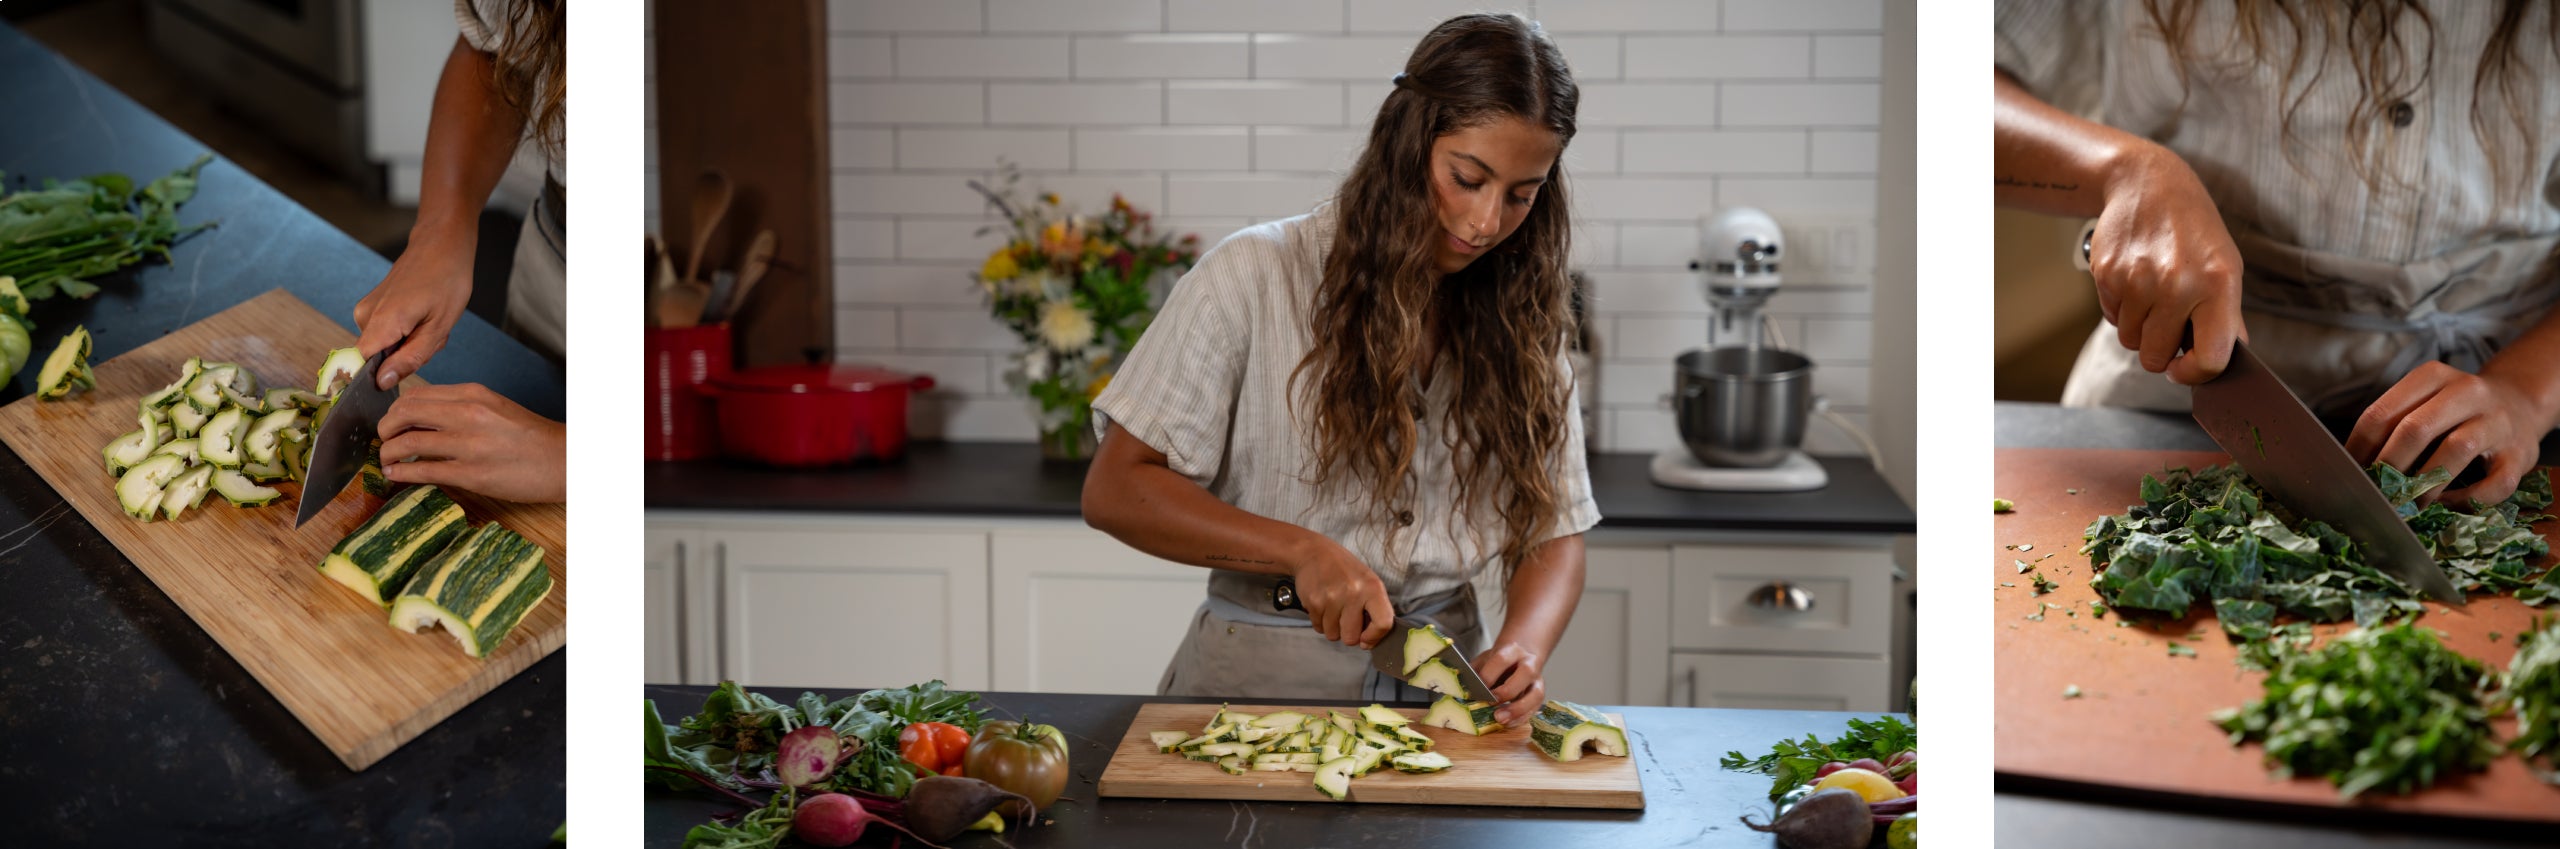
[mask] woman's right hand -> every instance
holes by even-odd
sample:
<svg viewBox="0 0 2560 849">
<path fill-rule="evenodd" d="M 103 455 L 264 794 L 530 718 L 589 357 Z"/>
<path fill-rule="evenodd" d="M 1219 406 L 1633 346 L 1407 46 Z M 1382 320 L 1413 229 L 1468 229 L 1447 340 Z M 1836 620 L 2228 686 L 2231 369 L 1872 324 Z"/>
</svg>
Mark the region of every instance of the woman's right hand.
<svg viewBox="0 0 2560 849">
<path fill-rule="evenodd" d="M 458 245 L 449 240 L 415 240 L 393 265 L 386 277 L 356 305 L 353 315 L 360 333 L 358 349 L 367 357 L 398 342 L 402 346 L 379 367 L 377 386 L 386 390 L 419 369 L 446 344 L 452 328 L 467 309 L 472 287 L 474 245 L 466 239 Z"/>
<path fill-rule="evenodd" d="M 1307 555 L 1290 560 L 1290 571 L 1300 604 L 1305 608 L 1314 626 L 1329 640 L 1364 649 L 1372 648 L 1391 631 L 1394 620 L 1393 608 L 1374 569 L 1332 539 L 1311 535 Z"/>
<path fill-rule="evenodd" d="M 2199 384 L 2216 376 L 2227 366 L 2233 341 L 2247 336 L 2240 315 L 2241 257 L 2215 205 L 2190 167 L 2168 149 L 2146 143 L 2127 153 L 2107 171 L 2104 207 L 2090 242 L 2089 264 L 2104 315 L 2118 328 L 2120 345 L 2139 352 L 2142 367 L 2183 384 Z"/>
</svg>

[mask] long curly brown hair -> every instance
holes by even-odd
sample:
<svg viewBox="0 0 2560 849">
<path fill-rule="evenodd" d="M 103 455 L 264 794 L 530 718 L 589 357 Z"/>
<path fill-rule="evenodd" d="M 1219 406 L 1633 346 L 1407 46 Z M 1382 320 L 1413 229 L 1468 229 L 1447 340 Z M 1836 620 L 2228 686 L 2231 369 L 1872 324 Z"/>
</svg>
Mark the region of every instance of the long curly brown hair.
<svg viewBox="0 0 2560 849">
<path fill-rule="evenodd" d="M 511 5 L 494 59 L 497 91 L 505 105 L 524 116 L 530 136 L 556 162 L 565 156 L 565 3 L 561 0 L 522 0 Z"/>
<path fill-rule="evenodd" d="M 2199 44 L 2199 17 L 2207 0 L 2146 0 L 2145 15 L 2171 51 L 2182 79 L 2210 55 L 2238 56 L 2279 68 L 2285 105 L 2280 132 L 2291 141 L 2293 113 L 2311 96 L 2312 86 L 2330 65 L 2332 50 L 2342 53 L 2362 91 L 2346 125 L 2349 159 L 2368 185 L 2376 181 L 2367 151 L 2381 119 L 2394 104 L 2417 96 L 2437 51 L 2435 18 L 2422 0 L 2209 0 L 2230 3 L 2234 27 L 2219 45 Z M 2469 121 L 2488 159 L 2503 202 L 2532 189 L 2529 179 L 2541 165 L 2531 160 L 2538 135 L 2560 116 L 2539 116 L 2540 86 L 2548 82 L 2535 75 L 2522 54 L 2537 27 L 2543 47 L 2560 57 L 2560 5 L 2546 0 L 2500 0 L 2496 25 L 2474 69 Z M 2413 40 L 2402 36 L 2403 21 L 2413 22 L 2424 36 Z M 2307 70 L 2310 79 L 2296 86 Z"/>
<path fill-rule="evenodd" d="M 1386 520 L 1408 496 L 1419 429 L 1415 414 L 1427 338 L 1435 335 L 1457 403 L 1438 425 L 1454 433 L 1457 510 L 1450 521 L 1472 523 L 1488 507 L 1499 521 L 1503 581 L 1551 530 L 1561 495 L 1553 477 L 1566 446 L 1571 380 L 1556 367 L 1572 323 L 1566 265 L 1569 246 L 1568 198 L 1561 160 L 1552 165 L 1520 228 L 1455 276 L 1440 274 L 1433 260 L 1441 229 L 1432 207 L 1430 157 L 1434 139 L 1509 116 L 1555 132 L 1560 150 L 1574 136 L 1578 89 L 1559 49 L 1535 24 L 1514 15 L 1470 14 L 1443 22 L 1419 42 L 1373 122 L 1366 145 L 1332 201 L 1339 222 L 1310 315 L 1314 346 L 1291 373 L 1292 408 L 1303 393 L 1310 401 L 1316 458 L 1312 481 L 1319 487 L 1348 480 L 1362 484 L 1393 552 L 1400 523 Z"/>
</svg>

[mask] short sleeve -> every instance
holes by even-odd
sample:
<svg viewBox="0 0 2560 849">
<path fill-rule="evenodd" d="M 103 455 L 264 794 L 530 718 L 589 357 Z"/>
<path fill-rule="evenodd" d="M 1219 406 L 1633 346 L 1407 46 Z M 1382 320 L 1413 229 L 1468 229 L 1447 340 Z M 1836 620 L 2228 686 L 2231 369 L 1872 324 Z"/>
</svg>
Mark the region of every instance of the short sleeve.
<svg viewBox="0 0 2560 849">
<path fill-rule="evenodd" d="M 1587 532 L 1599 523 L 1601 516 L 1593 497 L 1589 474 L 1586 436 L 1583 425 L 1581 389 L 1569 357 L 1560 354 L 1557 367 L 1571 388 L 1567 412 L 1567 432 L 1562 451 L 1555 464 L 1555 485 L 1559 495 L 1557 523 L 1549 539 Z"/>
<path fill-rule="evenodd" d="M 472 48 L 483 52 L 494 53 L 501 47 L 506 29 L 508 0 L 454 0 L 456 19 L 462 37 Z"/>
<path fill-rule="evenodd" d="M 2056 107 L 2079 115 L 2094 115 L 2099 105 L 2108 49 L 2108 24 L 2116 3 L 2112 0 L 1998 0 L 1994 10 L 1996 67 L 2010 75 L 2024 89 Z"/>
<path fill-rule="evenodd" d="M 1254 330 L 1254 302 L 1265 275 L 1282 266 L 1275 246 L 1266 235 L 1247 230 L 1220 243 L 1176 283 L 1162 307 L 1094 404 L 1094 426 L 1099 437 L 1110 423 L 1165 455 L 1171 468 L 1206 488 L 1218 476 L 1224 460 Z"/>
</svg>

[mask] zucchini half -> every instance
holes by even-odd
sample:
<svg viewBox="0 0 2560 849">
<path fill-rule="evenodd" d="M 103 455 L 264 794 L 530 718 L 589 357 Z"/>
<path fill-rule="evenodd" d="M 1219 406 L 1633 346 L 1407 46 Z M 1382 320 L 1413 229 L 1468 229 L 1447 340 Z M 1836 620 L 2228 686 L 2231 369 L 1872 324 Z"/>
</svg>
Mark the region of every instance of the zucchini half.
<svg viewBox="0 0 2560 849">
<path fill-rule="evenodd" d="M 414 632 L 439 623 L 461 643 L 467 656 L 480 658 L 499 645 L 516 624 L 553 589 L 553 582 L 545 565 L 544 549 L 492 521 L 446 550 L 414 577 L 391 605 L 390 622 L 395 627 Z"/>
<path fill-rule="evenodd" d="M 372 602 L 386 608 L 419 570 L 469 528 L 462 509 L 447 495 L 433 485 L 411 488 L 386 504 L 327 554 L 318 570 Z"/>
<path fill-rule="evenodd" d="M 186 470 L 187 461 L 180 457 L 168 454 L 158 454 L 150 457 L 132 467 L 119 478 L 115 488 L 121 508 L 130 516 L 149 523 L 158 513 L 165 495 L 164 487 Z"/>
<path fill-rule="evenodd" d="M 332 349 L 318 371 L 314 394 L 325 398 L 334 397 L 363 365 L 365 358 L 356 347 Z"/>
<path fill-rule="evenodd" d="M 1551 758 L 1565 763 L 1581 759 L 1587 745 L 1602 755 L 1624 757 L 1629 753 L 1624 728 L 1609 723 L 1602 713 L 1586 706 L 1558 700 L 1548 700 L 1531 720 L 1531 740 L 1534 747 Z"/>
<path fill-rule="evenodd" d="M 63 337 L 40 370 L 37 385 L 40 397 L 50 399 L 65 398 L 74 388 L 85 389 L 95 388 L 95 380 L 87 359 L 92 352 L 91 337 L 85 326 L 79 326 Z"/>
</svg>

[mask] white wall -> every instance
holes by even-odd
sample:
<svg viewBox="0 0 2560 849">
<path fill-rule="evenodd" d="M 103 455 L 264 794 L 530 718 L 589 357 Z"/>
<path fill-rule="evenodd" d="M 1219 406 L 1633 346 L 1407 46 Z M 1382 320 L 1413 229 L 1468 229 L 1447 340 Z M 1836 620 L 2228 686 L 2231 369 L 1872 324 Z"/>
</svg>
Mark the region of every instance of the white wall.
<svg viewBox="0 0 2560 849">
<path fill-rule="evenodd" d="M 1576 264 L 1593 278 L 1602 348 L 1599 448 L 1646 451 L 1676 443 L 1671 416 L 1655 399 L 1671 385 L 1673 356 L 1704 341 L 1709 311 L 1686 264 L 1695 249 L 1697 218 L 1725 205 L 1761 205 L 1790 230 L 1787 284 L 1770 306 L 1786 339 L 1818 360 L 1817 388 L 1863 425 L 1868 419 L 1881 34 L 1881 0 L 1537 0 L 1505 4 L 1364 0 L 830 0 L 829 11 L 839 347 L 842 357 L 931 373 L 942 387 L 917 406 L 917 432 L 957 439 L 1031 439 L 1029 403 L 1003 391 L 1000 355 L 1014 343 L 984 312 L 968 274 L 996 241 L 972 235 L 988 219 L 963 181 L 991 170 L 998 155 L 1023 164 L 1031 179 L 1090 209 L 1117 192 L 1210 243 L 1250 223 L 1302 213 L 1330 193 L 1414 40 L 1450 13 L 1502 7 L 1538 18 L 1557 39 L 1583 88 L 1580 129 L 1566 156 L 1577 208 Z M 1811 425 L 1808 442 L 1817 451 L 1854 451 L 1826 424 Z"/>
</svg>

